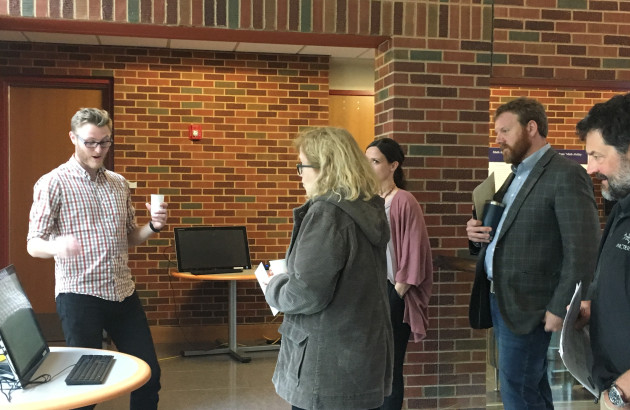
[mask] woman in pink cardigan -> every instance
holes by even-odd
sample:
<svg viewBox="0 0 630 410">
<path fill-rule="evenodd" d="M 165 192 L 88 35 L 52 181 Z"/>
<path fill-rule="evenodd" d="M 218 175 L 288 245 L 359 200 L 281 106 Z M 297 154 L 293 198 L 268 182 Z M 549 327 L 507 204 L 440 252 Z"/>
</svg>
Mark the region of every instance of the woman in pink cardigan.
<svg viewBox="0 0 630 410">
<path fill-rule="evenodd" d="M 367 147 L 366 154 L 381 184 L 381 196 L 385 201 L 385 207 L 391 231 L 391 238 L 387 246 L 388 285 L 392 324 L 394 336 L 394 368 L 392 394 L 385 399 L 382 409 L 401 409 L 404 395 L 403 367 L 407 345 L 411 333 L 415 342 L 425 339 L 428 322 L 428 305 L 431 294 L 433 266 L 430 245 L 422 210 L 414 196 L 409 192 L 404 190 L 405 182 L 402 167 L 404 160 L 404 154 L 399 144 L 390 138 L 383 138 L 374 141 Z"/>
</svg>

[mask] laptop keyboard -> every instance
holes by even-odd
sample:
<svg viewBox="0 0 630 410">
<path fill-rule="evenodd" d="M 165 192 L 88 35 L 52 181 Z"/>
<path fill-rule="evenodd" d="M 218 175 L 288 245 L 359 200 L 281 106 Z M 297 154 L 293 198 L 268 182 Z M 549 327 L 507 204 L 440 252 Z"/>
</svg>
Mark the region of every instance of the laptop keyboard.
<svg viewBox="0 0 630 410">
<path fill-rule="evenodd" d="M 82 355 L 65 380 L 67 385 L 78 385 L 99 384 L 103 384 L 113 363 L 113 355 Z"/>
</svg>

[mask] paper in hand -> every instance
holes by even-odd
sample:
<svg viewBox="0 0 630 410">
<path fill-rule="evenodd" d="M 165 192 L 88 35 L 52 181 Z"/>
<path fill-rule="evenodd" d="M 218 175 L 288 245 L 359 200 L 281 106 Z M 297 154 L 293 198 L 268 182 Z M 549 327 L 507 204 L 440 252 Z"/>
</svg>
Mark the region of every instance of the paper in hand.
<svg viewBox="0 0 630 410">
<path fill-rule="evenodd" d="M 269 280 L 269 278 L 266 270 L 263 264 L 261 262 L 255 271 L 255 275 L 262 290 L 264 295 L 266 292 L 267 284 Z M 275 308 L 270 306 L 270 308 L 274 316 L 278 314 L 279 310 Z"/>
<path fill-rule="evenodd" d="M 577 287 L 570 304 L 565 317 L 560 337 L 560 347 L 559 352 L 565 366 L 574 377 L 588 390 L 596 397 L 600 396 L 597 388 L 593 382 L 591 375 L 591 370 L 593 362 L 588 325 L 579 330 L 574 327 L 580 311 L 582 288 L 582 282 Z"/>
<path fill-rule="evenodd" d="M 473 202 L 476 213 L 476 220 L 483 220 L 483 213 L 485 204 L 492 199 L 495 193 L 495 182 L 494 173 L 491 173 L 487 178 L 474 189 L 472 194 L 473 198 Z"/>
</svg>

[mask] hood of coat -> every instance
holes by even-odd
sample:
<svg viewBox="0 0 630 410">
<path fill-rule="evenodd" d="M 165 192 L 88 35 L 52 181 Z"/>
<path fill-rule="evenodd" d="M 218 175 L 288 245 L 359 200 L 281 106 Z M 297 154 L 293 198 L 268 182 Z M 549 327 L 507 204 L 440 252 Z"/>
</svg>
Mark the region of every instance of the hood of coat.
<svg viewBox="0 0 630 410">
<path fill-rule="evenodd" d="M 338 196 L 334 194 L 330 195 L 327 194 L 314 198 L 312 202 L 325 201 L 336 206 L 351 217 L 372 244 L 376 246 L 385 246 L 388 242 L 390 238 L 390 230 L 385 211 L 384 200 L 379 196 L 375 196 L 368 201 L 361 199 L 352 201 L 342 200 L 340 201 Z"/>
</svg>

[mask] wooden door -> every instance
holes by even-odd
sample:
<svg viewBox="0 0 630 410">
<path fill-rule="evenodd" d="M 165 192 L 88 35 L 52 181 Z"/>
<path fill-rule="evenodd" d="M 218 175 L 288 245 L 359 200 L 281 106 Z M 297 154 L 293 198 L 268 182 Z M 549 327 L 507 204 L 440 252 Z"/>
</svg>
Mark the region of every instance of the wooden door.
<svg viewBox="0 0 630 410">
<path fill-rule="evenodd" d="M 83 90 L 48 88 L 11 87 L 10 92 L 9 121 L 9 234 L 8 247 L 9 261 L 15 266 L 27 294 L 36 312 L 54 312 L 54 259 L 32 258 L 26 251 L 26 235 L 28 231 L 29 212 L 33 197 L 33 184 L 43 175 L 65 162 L 72 156 L 74 149 L 69 137 L 71 116 L 81 107 L 100 107 L 102 99 L 100 90 Z"/>
<path fill-rule="evenodd" d="M 28 230 L 29 214 L 33 198 L 33 186 L 40 177 L 68 160 L 74 154 L 74 146 L 71 142 L 69 136 L 71 118 L 78 109 L 84 107 L 94 107 L 110 109 L 108 88 L 99 84 L 93 88 L 82 86 L 77 88 L 76 84 L 66 84 L 49 79 L 41 84 L 27 85 L 23 79 L 12 80 L 3 87 L 6 94 L 4 99 L 7 127 L 0 132 L 5 133 L 7 143 L 0 151 L 0 160 L 5 159 L 7 164 L 2 171 L 7 171 L 8 177 L 6 192 L 0 196 L 0 204 L 5 210 L 6 224 L 0 225 L 0 239 L 6 239 L 2 266 L 9 264 L 15 265 L 17 273 L 45 332 L 47 320 L 40 319 L 49 315 L 55 316 L 54 287 L 54 259 L 33 258 L 26 252 L 26 238 Z"/>
<path fill-rule="evenodd" d="M 374 139 L 375 132 L 374 128 L 375 124 L 374 113 L 374 97 L 371 95 L 329 95 L 329 124 L 332 126 L 345 128 L 352 134 L 363 152 Z"/>
</svg>

